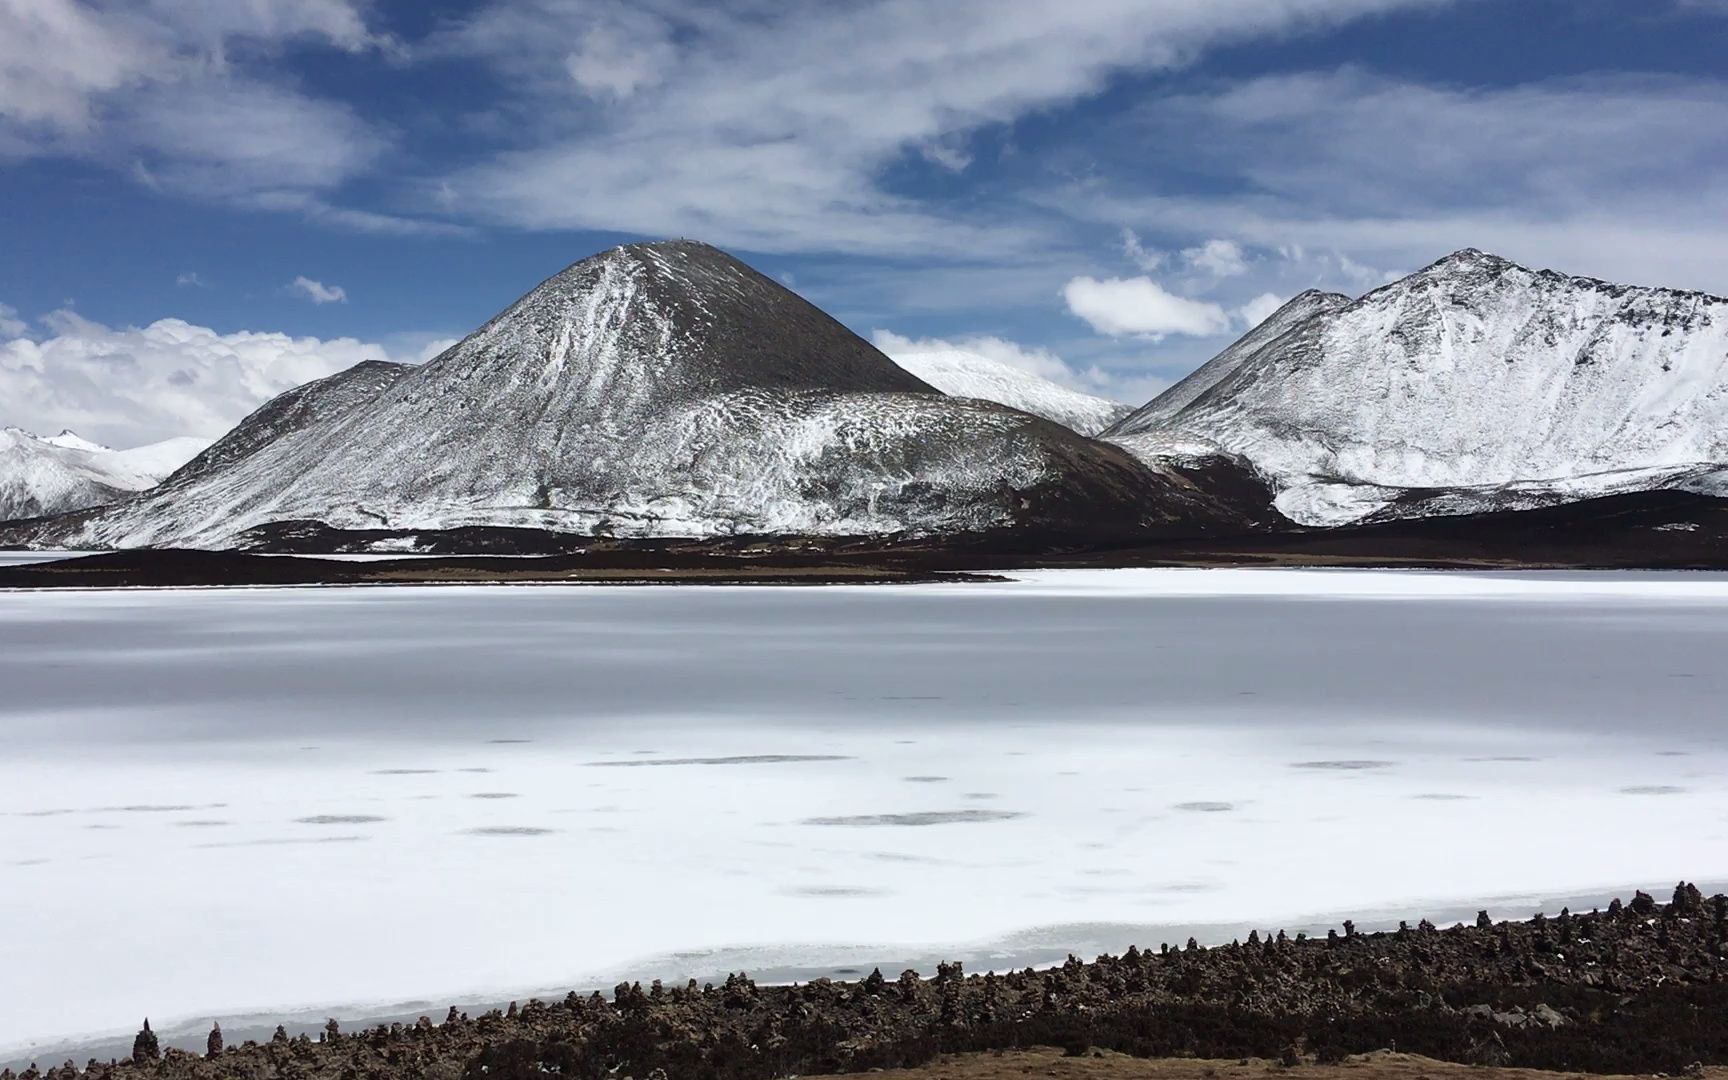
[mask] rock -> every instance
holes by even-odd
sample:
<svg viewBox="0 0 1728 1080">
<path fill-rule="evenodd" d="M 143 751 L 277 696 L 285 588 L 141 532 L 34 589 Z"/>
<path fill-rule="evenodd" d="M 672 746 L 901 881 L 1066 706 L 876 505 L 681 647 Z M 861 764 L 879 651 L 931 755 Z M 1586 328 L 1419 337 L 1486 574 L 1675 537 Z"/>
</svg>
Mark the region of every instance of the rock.
<svg viewBox="0 0 1728 1080">
<path fill-rule="evenodd" d="M 132 1051 L 132 1061 L 139 1064 L 157 1061 L 160 1057 L 159 1041 L 146 1017 L 141 1029 L 135 1038 Z"/>
</svg>

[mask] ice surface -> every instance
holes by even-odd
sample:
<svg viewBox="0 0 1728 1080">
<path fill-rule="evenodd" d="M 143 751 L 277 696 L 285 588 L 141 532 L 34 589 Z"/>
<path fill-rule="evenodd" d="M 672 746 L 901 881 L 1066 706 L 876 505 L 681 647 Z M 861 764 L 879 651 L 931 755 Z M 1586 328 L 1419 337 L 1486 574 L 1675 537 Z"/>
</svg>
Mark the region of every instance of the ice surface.
<svg viewBox="0 0 1728 1080">
<path fill-rule="evenodd" d="M 1728 878 L 1728 733 L 1722 726 L 1728 577 L 1677 574 L 1551 575 L 1147 570 L 1026 573 L 1008 584 L 769 588 L 488 587 L 0 593 L 0 971 L 0 1061 L 75 1035 L 295 1010 L 354 1019 L 638 978 L 805 971 L 953 954 L 977 971 L 1037 954 L 1182 940 L 1188 926 L 1294 925 L 1317 916 L 1531 910 L 1537 897 Z"/>
</svg>

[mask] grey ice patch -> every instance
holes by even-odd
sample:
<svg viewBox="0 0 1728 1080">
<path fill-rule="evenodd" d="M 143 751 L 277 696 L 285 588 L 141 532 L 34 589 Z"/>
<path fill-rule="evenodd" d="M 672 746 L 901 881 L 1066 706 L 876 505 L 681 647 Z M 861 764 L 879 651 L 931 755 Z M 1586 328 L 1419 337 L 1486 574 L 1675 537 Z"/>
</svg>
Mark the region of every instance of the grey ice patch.
<svg viewBox="0 0 1728 1080">
<path fill-rule="evenodd" d="M 207 808 L 211 806 L 218 806 L 222 804 L 210 804 L 204 807 L 192 805 L 167 805 L 139 804 L 135 805 L 114 806 L 99 808 L 95 812 L 159 813 L 164 812 L 181 812 Z"/>
<path fill-rule="evenodd" d="M 1437 792 L 1435 793 L 1420 793 L 1410 796 L 1414 799 L 1428 801 L 1465 801 L 1472 800 L 1476 797 L 1462 794 Z"/>
<path fill-rule="evenodd" d="M 352 814 L 318 814 L 295 819 L 295 823 L 312 825 L 365 824 L 383 822 L 386 818 L 374 815 Z"/>
<path fill-rule="evenodd" d="M 714 766 L 839 761 L 852 759 L 844 755 L 816 755 L 769 754 L 765 755 L 751 755 L 642 760 L 597 761 L 585 763 L 588 767 L 648 767 L 693 765 L 698 766 Z"/>
<path fill-rule="evenodd" d="M 521 836 L 540 836 L 554 834 L 557 830 L 549 828 L 526 826 L 484 826 L 465 830 L 467 835 L 484 836 L 510 837 Z"/>
<path fill-rule="evenodd" d="M 265 838 L 236 841 L 213 842 L 196 845 L 199 849 L 212 849 L 260 846 L 279 846 L 313 844 L 347 843 L 365 841 L 367 837 L 360 835 L 337 835 L 331 836 L 300 838 Z"/>
<path fill-rule="evenodd" d="M 901 778 L 904 782 L 919 783 L 942 783 L 947 782 L 951 779 L 945 776 L 931 775 L 914 775 Z"/>
<path fill-rule="evenodd" d="M 489 744 L 505 745 L 527 744 L 533 741 L 529 739 L 515 738 L 500 738 L 488 740 Z"/>
<path fill-rule="evenodd" d="M 14 813 L 14 816 L 29 817 L 49 817 L 66 815 L 76 813 L 71 809 L 50 809 L 48 810 L 20 811 Z"/>
<path fill-rule="evenodd" d="M 52 860 L 45 858 L 30 858 L 26 859 L 9 861 L 8 865 L 16 867 L 28 867 L 48 864 Z"/>
<path fill-rule="evenodd" d="M 1220 801 L 1192 801 L 1174 804 L 1173 809 L 1191 812 L 1216 813 L 1235 811 L 1236 807 L 1235 803 Z"/>
<path fill-rule="evenodd" d="M 1004 821 L 1025 817 L 1023 812 L 990 810 L 956 810 L 819 817 L 804 819 L 800 824 L 817 826 L 860 827 L 891 826 L 914 827 L 961 823 L 978 823 Z"/>
<path fill-rule="evenodd" d="M 814 898 L 859 898 L 880 897 L 890 895 L 887 890 L 861 886 L 805 886 L 785 890 L 785 894 Z"/>
<path fill-rule="evenodd" d="M 398 775 L 427 775 L 437 773 L 441 770 L 424 768 L 391 768 L 385 769 L 372 770 L 371 775 L 391 776 Z"/>
<path fill-rule="evenodd" d="M 170 824 L 176 827 L 198 828 L 203 827 L 219 827 L 228 826 L 233 823 L 225 820 L 207 819 L 189 819 L 171 822 Z"/>
<path fill-rule="evenodd" d="M 1491 755 L 1466 758 L 1466 762 L 1477 763 L 1533 763 L 1542 759 L 1533 756 L 1523 755 Z"/>
<path fill-rule="evenodd" d="M 480 792 L 471 794 L 467 797 L 477 799 L 496 800 L 511 799 L 519 797 L 518 793 L 502 792 Z"/>
<path fill-rule="evenodd" d="M 963 794 L 963 798 L 970 800 L 993 800 L 1001 797 L 998 793 L 990 792 L 969 792 Z"/>
<path fill-rule="evenodd" d="M 1619 793 L 1629 795 L 1673 795 L 1686 793 L 1687 789 L 1683 787 L 1670 785 L 1636 785 L 1619 788 Z"/>
<path fill-rule="evenodd" d="M 481 774 L 494 772 L 494 770 L 488 767 L 461 767 L 455 771 L 466 773 L 477 773 Z"/>
<path fill-rule="evenodd" d="M 1302 769 L 1340 771 L 1362 771 L 1389 768 L 1399 764 L 1393 761 L 1364 759 L 1344 759 L 1342 760 L 1318 760 L 1292 763 L 1292 767 Z"/>
<path fill-rule="evenodd" d="M 864 857 L 877 861 L 897 863 L 939 865 L 948 865 L 944 860 L 926 856 L 905 853 L 891 852 L 869 852 Z"/>
</svg>

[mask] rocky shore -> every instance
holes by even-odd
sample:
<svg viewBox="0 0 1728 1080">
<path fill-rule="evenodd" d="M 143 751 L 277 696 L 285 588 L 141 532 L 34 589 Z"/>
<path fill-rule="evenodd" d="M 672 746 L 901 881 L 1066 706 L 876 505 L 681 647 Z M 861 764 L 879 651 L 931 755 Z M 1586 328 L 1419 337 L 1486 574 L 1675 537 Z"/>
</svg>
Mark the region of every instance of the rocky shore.
<svg viewBox="0 0 1728 1080">
<path fill-rule="evenodd" d="M 561 1076 L 747 1080 L 919 1066 L 946 1054 L 1043 1045 L 1150 1057 L 1270 1058 L 1293 1070 L 1383 1048 L 1461 1063 L 1608 1073 L 1675 1072 L 1728 1059 L 1728 896 L 1707 897 L 1683 883 L 1666 905 L 1643 893 L 1603 910 L 1496 924 L 1483 913 L 1474 924 L 1438 928 L 1426 922 L 1387 933 L 1361 934 L 1348 921 L 1322 938 L 1271 932 L 1207 949 L 1190 940 L 1042 970 L 967 975 L 958 964 L 941 964 L 932 978 L 913 972 L 791 986 L 759 986 L 740 972 L 718 986 L 619 984 L 611 1000 L 574 994 L 556 1002 L 531 1001 L 473 1017 L 451 1008 L 445 1016 L 348 1032 L 333 1021 L 316 1040 L 280 1031 L 273 1040 L 230 1045 L 213 1029 L 205 1056 L 160 1047 L 146 1022 L 130 1060 L 0 1072 L 0 1080 L 289 1078 L 313 1080 Z"/>
</svg>

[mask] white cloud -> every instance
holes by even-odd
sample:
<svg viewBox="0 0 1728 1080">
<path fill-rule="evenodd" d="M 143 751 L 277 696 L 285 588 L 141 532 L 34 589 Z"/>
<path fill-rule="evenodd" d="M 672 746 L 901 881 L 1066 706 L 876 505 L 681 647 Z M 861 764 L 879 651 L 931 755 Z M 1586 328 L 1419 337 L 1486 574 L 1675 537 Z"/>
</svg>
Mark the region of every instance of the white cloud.
<svg viewBox="0 0 1728 1080">
<path fill-rule="evenodd" d="M 1469 245 L 1526 263 L 1617 280 L 1728 292 L 1728 98 L 1728 81 L 1703 78 L 1607 75 L 1475 89 L 1397 80 L 1354 69 L 1243 80 L 1211 91 L 1152 100 L 1107 137 L 1088 136 L 1122 154 L 1097 180 L 1034 196 L 1051 209 L 1117 227 L 1123 222 L 1159 235 L 1227 238 L 1250 250 L 1302 250 L 1313 279 L 1295 280 L 1296 267 L 1251 266 L 1254 288 L 1274 285 L 1256 274 L 1290 273 L 1276 287 L 1319 286 L 1359 291 Z M 1136 166 L 1149 147 L 1185 146 L 1184 168 L 1212 180 L 1219 194 L 1169 195 L 1149 190 Z"/>
<path fill-rule="evenodd" d="M 197 272 L 189 271 L 180 273 L 176 277 L 176 286 L 208 287 L 208 283 L 204 281 Z"/>
<path fill-rule="evenodd" d="M 329 202 L 328 193 L 375 165 L 390 142 L 345 104 L 308 95 L 288 79 L 271 77 L 270 60 L 290 46 L 313 44 L 350 52 L 374 49 L 399 55 L 399 43 L 367 28 L 366 0 L 0 0 L 0 157 L 67 156 L 96 161 L 165 193 L 301 212 L 313 220 L 365 228 L 377 214 L 351 220 Z"/>
<path fill-rule="evenodd" d="M 1098 92 L 1118 72 L 1178 68 L 1220 44 L 1305 32 L 1357 18 L 1445 0 L 1093 0 L 1084 4 L 982 0 L 867 0 L 846 4 L 720 6 L 688 0 L 597 0 L 576 4 L 533 1 L 491 5 L 433 43 L 428 54 L 479 56 L 527 94 L 511 115 L 528 147 L 445 179 L 465 211 L 490 221 L 533 228 L 592 228 L 660 235 L 691 235 L 758 251 L 959 252 L 977 259 L 1049 245 L 1054 234 L 1024 216 L 1005 226 L 1000 214 L 938 209 L 883 186 L 883 171 L 911 151 L 952 170 L 967 137 L 1037 109 L 1056 107 Z M 604 91 L 603 108 L 571 109 L 570 41 L 580 41 L 596 19 L 612 22 L 639 11 L 620 34 L 651 61 L 575 83 L 578 92 Z M 658 50 L 677 41 L 675 63 Z"/>
<path fill-rule="evenodd" d="M 219 436 L 268 398 L 304 382 L 342 370 L 362 360 L 391 358 L 384 347 L 348 338 L 321 339 L 266 332 L 221 333 L 177 319 L 164 319 L 141 328 L 110 328 L 63 309 L 41 320 L 49 333 L 38 341 L 24 337 L 18 320 L 0 318 L 0 421 L 33 430 L 59 430 L 67 426 L 108 445 L 132 446 L 180 435 Z"/>
<path fill-rule="evenodd" d="M 18 311 L 9 305 L 0 302 L 0 339 L 7 339 L 21 337 L 27 332 L 28 326 L 27 322 L 19 317 Z"/>
<path fill-rule="evenodd" d="M 1164 266 L 1166 257 L 1163 252 L 1145 247 L 1139 235 L 1134 229 L 1124 226 L 1121 231 L 1121 245 L 1124 256 L 1130 260 L 1141 271 L 1149 273 L 1158 270 Z"/>
<path fill-rule="evenodd" d="M 1182 257 L 1190 267 L 1217 278 L 1233 277 L 1245 273 L 1248 269 L 1247 258 L 1241 246 L 1233 240 L 1215 238 L 1207 241 L 1202 245 L 1182 250 Z"/>
<path fill-rule="evenodd" d="M 1256 297 L 1237 309 L 1236 313 L 1244 329 L 1251 329 L 1262 323 L 1284 305 L 1288 298 L 1269 292 Z"/>
<path fill-rule="evenodd" d="M 316 305 L 331 303 L 347 303 L 346 289 L 340 286 L 327 286 L 321 282 L 298 275 L 288 286 L 289 291 L 309 300 Z"/>
<path fill-rule="evenodd" d="M 204 79 L 149 87 L 135 92 L 114 108 L 116 130 L 111 144 L 147 169 L 155 184 L 180 192 L 251 200 L 283 192 L 300 193 L 332 189 L 367 170 L 387 147 L 347 105 L 311 98 L 262 83 L 240 79 Z"/>
<path fill-rule="evenodd" d="M 1168 335 L 1206 336 L 1227 331 L 1231 324 L 1227 312 L 1217 304 L 1180 297 L 1169 292 L 1148 277 L 1098 279 L 1082 275 L 1069 281 L 1062 291 L 1070 313 L 1088 322 L 1096 331 L 1112 336 L 1139 336 L 1158 338 Z"/>
<path fill-rule="evenodd" d="M 675 62 L 676 52 L 658 21 L 637 20 L 633 24 L 605 23 L 590 26 L 582 35 L 577 48 L 565 56 L 564 66 L 571 80 L 584 92 L 593 97 L 624 99 L 660 82 L 667 68 Z"/>
</svg>

